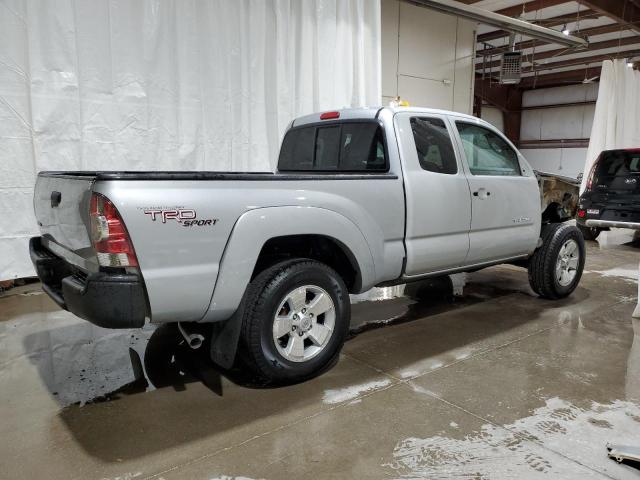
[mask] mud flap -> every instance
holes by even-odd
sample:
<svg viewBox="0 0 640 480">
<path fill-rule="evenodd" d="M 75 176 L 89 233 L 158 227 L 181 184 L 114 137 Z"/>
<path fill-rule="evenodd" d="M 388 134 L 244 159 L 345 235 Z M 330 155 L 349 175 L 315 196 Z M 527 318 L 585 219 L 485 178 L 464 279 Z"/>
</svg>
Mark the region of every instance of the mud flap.
<svg viewBox="0 0 640 480">
<path fill-rule="evenodd" d="M 230 369 L 233 365 L 236 355 L 242 324 L 244 306 L 244 302 L 242 302 L 234 314 L 226 321 L 214 323 L 212 330 L 210 346 L 210 356 L 212 361 L 223 368 Z"/>
</svg>

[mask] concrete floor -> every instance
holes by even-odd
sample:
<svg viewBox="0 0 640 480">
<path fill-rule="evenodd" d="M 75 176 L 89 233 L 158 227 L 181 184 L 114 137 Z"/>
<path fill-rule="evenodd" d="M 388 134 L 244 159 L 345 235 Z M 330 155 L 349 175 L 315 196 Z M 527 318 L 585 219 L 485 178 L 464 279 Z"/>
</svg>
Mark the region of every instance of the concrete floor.
<svg viewBox="0 0 640 480">
<path fill-rule="evenodd" d="M 637 292 L 635 278 L 640 257 L 640 244 L 622 231 L 604 234 L 600 243 L 589 243 L 586 271 L 579 288 L 570 298 L 552 303 L 535 297 L 528 287 L 526 272 L 511 266 L 496 267 L 455 279 L 455 297 L 450 281 L 431 282 L 385 292 L 387 300 L 372 301 L 380 292 L 354 298 L 354 332 L 337 364 L 323 376 L 303 384 L 282 388 L 262 388 L 237 370 L 221 375 L 200 356 L 177 344 L 176 332 L 169 328 L 122 331 L 101 330 L 60 310 L 34 285 L 12 290 L 0 297 L 0 472 L 0 478 L 96 479 L 371 478 L 639 478 L 640 469 L 607 459 L 606 442 L 640 445 L 640 323 L 631 319 Z"/>
</svg>

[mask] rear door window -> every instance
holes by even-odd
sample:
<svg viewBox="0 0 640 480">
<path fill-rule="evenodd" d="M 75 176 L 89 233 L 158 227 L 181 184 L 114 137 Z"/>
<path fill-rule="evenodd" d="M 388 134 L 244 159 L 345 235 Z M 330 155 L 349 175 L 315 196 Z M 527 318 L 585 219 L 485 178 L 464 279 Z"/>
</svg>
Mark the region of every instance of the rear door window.
<svg viewBox="0 0 640 480">
<path fill-rule="evenodd" d="M 446 174 L 457 174 L 457 163 L 450 136 L 443 120 L 436 118 L 411 117 L 410 122 L 419 162 L 423 169 L 432 172 Z"/>
<path fill-rule="evenodd" d="M 344 122 L 318 126 L 309 126 L 293 128 L 286 134 L 282 144 L 278 165 L 279 171 L 356 172 L 381 172 L 388 171 L 388 164 L 382 129 L 377 122 Z"/>
</svg>

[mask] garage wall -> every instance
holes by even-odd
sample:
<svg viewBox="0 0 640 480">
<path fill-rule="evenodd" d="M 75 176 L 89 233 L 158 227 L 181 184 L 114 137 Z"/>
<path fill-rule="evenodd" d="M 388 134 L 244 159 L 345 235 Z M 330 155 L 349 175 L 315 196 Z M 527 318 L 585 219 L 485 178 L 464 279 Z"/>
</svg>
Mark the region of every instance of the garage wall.
<svg viewBox="0 0 640 480">
<path fill-rule="evenodd" d="M 382 93 L 384 106 L 397 95 L 414 106 L 437 108 L 472 113 L 473 89 L 473 66 L 476 23 L 396 0 L 382 0 Z"/>
<path fill-rule="evenodd" d="M 536 170 L 553 173 L 574 178 L 583 171 L 586 158 L 587 148 L 562 148 L 530 149 L 520 149 L 521 152 L 532 166 Z"/>
<path fill-rule="evenodd" d="M 350 106 L 376 105 L 380 103 L 380 3 L 376 0 L 313 0 L 302 2 L 281 0 L 139 1 L 87 0 L 75 2 L 8 0 L 0 8 L 0 280 L 35 274 L 28 258 L 28 237 L 38 234 L 32 206 L 33 187 L 38 170 L 273 170 L 281 137 L 292 117 L 315 111 Z"/>
<path fill-rule="evenodd" d="M 497 128 L 502 132 L 504 132 L 504 119 L 503 112 L 498 108 L 486 105 L 482 105 L 481 114 L 481 118 L 491 124 Z"/>
<path fill-rule="evenodd" d="M 598 83 L 592 83 L 526 91 L 523 94 L 521 132 L 521 150 L 534 168 L 567 176 L 575 177 L 583 171 L 586 158 L 586 146 L 591 133 L 595 109 L 595 103 L 580 105 L 565 105 L 596 101 L 598 92 Z M 547 148 L 540 145 L 540 141 L 548 142 L 553 145 Z M 563 148 L 563 143 L 573 146 Z"/>
</svg>

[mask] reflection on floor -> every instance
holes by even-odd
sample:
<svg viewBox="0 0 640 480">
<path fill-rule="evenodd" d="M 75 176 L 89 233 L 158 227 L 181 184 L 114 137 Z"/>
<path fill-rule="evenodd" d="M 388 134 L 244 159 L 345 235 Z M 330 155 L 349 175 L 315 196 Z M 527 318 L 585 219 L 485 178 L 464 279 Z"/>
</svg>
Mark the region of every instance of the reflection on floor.
<svg viewBox="0 0 640 480">
<path fill-rule="evenodd" d="M 523 269 L 506 266 L 388 289 L 377 289 L 353 298 L 352 333 L 338 363 L 322 377 L 299 385 L 277 388 L 262 385 L 240 368 L 218 371 L 207 359 L 206 348 L 195 351 L 186 346 L 174 326 L 112 331 L 92 326 L 57 308 L 34 284 L 12 289 L 0 297 L 0 433 L 5 440 L 0 448 L 3 478 L 279 478 L 447 478 L 454 476 L 481 478 L 637 478 L 639 471 L 633 466 L 607 459 L 605 443 L 640 444 L 640 321 L 630 319 L 636 300 L 636 277 L 640 246 L 627 231 L 604 232 L 598 242 L 589 242 L 586 272 L 578 290 L 568 299 L 552 303 L 533 296 Z"/>
</svg>

